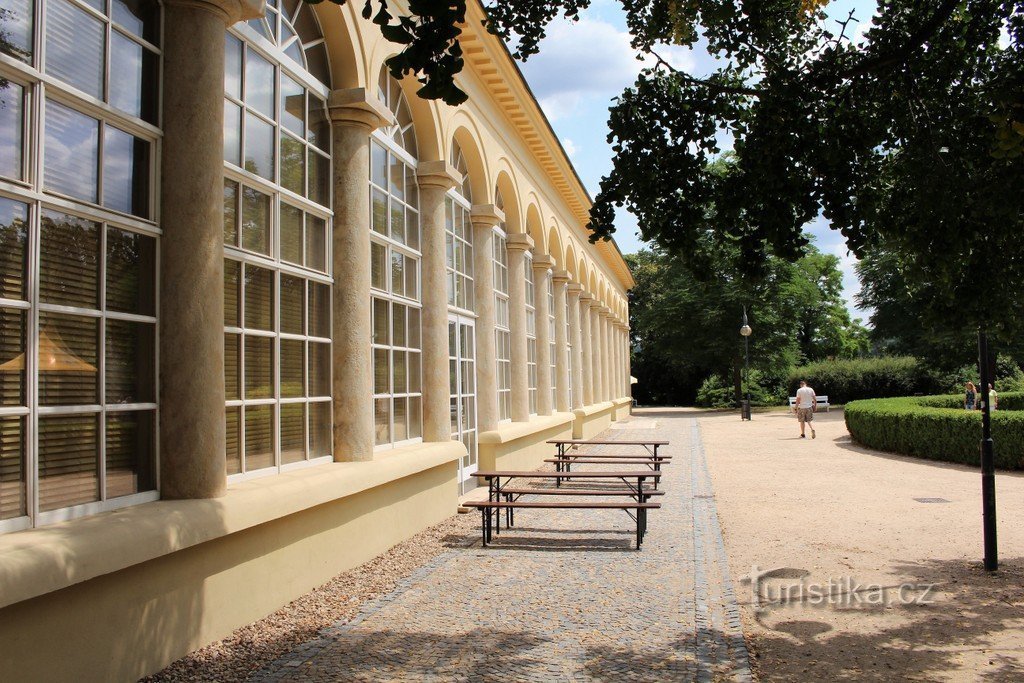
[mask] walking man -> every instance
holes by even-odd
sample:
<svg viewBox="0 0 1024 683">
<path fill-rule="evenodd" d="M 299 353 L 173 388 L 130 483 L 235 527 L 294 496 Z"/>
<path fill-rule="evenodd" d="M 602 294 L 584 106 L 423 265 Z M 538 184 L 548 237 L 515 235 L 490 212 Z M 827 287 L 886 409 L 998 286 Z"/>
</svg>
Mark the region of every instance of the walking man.
<svg viewBox="0 0 1024 683">
<path fill-rule="evenodd" d="M 805 431 L 805 427 L 809 425 L 811 432 L 811 438 L 814 439 L 816 435 L 813 425 L 813 416 L 816 409 L 816 395 L 813 389 L 807 385 L 806 381 L 800 380 L 800 387 L 796 393 L 796 398 L 795 409 L 800 426 L 801 433 L 800 438 L 806 438 Z"/>
</svg>

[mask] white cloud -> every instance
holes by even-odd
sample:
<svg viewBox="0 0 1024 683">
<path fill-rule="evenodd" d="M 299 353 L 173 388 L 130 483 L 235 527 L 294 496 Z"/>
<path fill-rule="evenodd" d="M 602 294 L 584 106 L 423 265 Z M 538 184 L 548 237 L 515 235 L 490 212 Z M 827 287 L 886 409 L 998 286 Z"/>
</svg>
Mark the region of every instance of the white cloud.
<svg viewBox="0 0 1024 683">
<path fill-rule="evenodd" d="M 634 83 L 639 70 L 654 63 L 653 57 L 641 62 L 631 45 L 629 33 L 606 21 L 584 17 L 577 22 L 555 21 L 548 28 L 548 35 L 540 46 L 540 52 L 521 65 L 525 75 L 549 119 L 553 121 L 573 116 L 585 98 L 593 97 L 609 100 Z M 676 68 L 691 68 L 694 60 L 689 49 L 667 45 L 658 53 Z"/>
<path fill-rule="evenodd" d="M 569 157 L 575 157 L 578 149 L 572 139 L 567 138 L 563 138 L 561 141 L 563 147 Z"/>
</svg>

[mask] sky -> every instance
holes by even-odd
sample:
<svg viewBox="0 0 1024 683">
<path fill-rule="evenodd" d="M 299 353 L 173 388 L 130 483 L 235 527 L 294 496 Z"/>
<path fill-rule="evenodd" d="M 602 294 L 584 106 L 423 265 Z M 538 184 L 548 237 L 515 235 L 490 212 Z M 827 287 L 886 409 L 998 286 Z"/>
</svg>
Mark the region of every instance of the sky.
<svg viewBox="0 0 1024 683">
<path fill-rule="evenodd" d="M 611 169 L 612 150 L 606 141 L 608 109 L 613 99 L 634 82 L 637 74 L 643 66 L 632 49 L 620 0 L 593 0 L 591 7 L 581 13 L 579 21 L 573 24 L 560 19 L 548 27 L 548 35 L 540 46 L 540 52 L 521 64 L 524 74 L 591 196 L 596 196 L 601 178 Z M 840 234 L 830 229 L 827 219 L 820 217 L 806 227 L 821 250 L 838 256 L 844 277 L 844 296 L 853 317 L 867 318 L 866 313 L 855 308 L 852 297 L 860 288 L 854 270 L 855 259 L 848 254 Z M 876 4 L 875 0 L 833 0 L 826 9 L 831 17 L 846 17 L 852 9 L 859 25 L 851 28 L 857 36 L 868 26 Z M 672 47 L 660 54 L 675 66 L 706 73 L 714 68 L 715 60 L 704 51 Z M 645 244 L 638 238 L 636 218 L 621 210 L 617 217 L 615 239 L 624 254 L 639 251 Z"/>
</svg>

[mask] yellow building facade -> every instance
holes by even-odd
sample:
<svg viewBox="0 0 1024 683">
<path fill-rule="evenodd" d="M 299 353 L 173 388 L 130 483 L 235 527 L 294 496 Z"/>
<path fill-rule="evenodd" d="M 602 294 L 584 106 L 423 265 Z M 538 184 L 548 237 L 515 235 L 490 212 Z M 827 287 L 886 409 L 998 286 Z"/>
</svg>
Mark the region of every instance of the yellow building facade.
<svg viewBox="0 0 1024 683">
<path fill-rule="evenodd" d="M 481 5 L 471 0 L 461 43 L 467 66 L 457 81 L 471 99 L 458 108 L 418 99 L 415 80 L 394 81 L 383 66 L 397 48 L 358 14 L 362 3 L 306 5 L 298 0 L 6 0 L 0 26 L 10 39 L 0 54 L 0 637 L 0 680 L 134 680 L 277 609 L 312 588 L 453 514 L 476 469 L 540 467 L 550 437 L 592 437 L 629 411 L 628 270 L 614 242 L 589 243 L 586 228 L 590 198 L 501 40 L 483 31 Z"/>
</svg>

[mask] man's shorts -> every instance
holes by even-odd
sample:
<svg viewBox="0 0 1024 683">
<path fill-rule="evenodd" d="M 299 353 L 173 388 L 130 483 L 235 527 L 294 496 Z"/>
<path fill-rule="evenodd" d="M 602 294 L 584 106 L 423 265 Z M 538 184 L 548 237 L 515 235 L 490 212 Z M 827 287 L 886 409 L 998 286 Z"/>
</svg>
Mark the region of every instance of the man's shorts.
<svg viewBox="0 0 1024 683">
<path fill-rule="evenodd" d="M 812 422 L 813 418 L 814 412 L 812 408 L 798 408 L 797 413 L 798 421 L 801 423 L 808 422 Z"/>
</svg>

